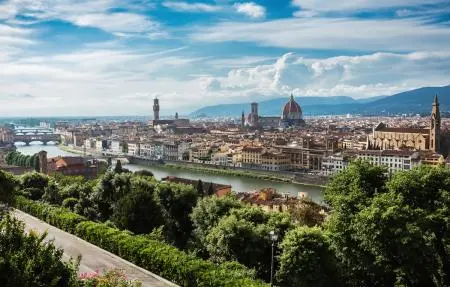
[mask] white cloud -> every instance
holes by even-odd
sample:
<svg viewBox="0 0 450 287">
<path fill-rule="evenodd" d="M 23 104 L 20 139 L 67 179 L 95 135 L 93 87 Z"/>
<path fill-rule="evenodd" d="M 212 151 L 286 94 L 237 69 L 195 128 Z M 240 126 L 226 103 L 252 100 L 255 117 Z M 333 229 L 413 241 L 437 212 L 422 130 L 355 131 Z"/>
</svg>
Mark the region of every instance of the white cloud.
<svg viewBox="0 0 450 287">
<path fill-rule="evenodd" d="M 324 59 L 311 59 L 300 57 L 292 53 L 285 54 L 272 64 L 259 65 L 249 68 L 233 69 L 224 77 L 203 77 L 202 81 L 207 91 L 217 97 L 226 95 L 232 98 L 260 96 L 259 98 L 266 96 L 270 97 L 286 95 L 292 92 L 300 96 L 351 96 L 357 98 L 362 98 L 372 96 L 387 95 L 424 86 L 438 86 L 450 84 L 449 80 L 445 75 L 450 72 L 450 52 L 416 52 L 411 54 L 377 53 L 360 56 L 333 57 Z"/>
<path fill-rule="evenodd" d="M 165 1 L 161 4 L 165 7 L 176 11 L 185 12 L 216 12 L 222 10 L 221 6 L 205 4 L 206 3 L 190 3 L 186 2 L 170 1 Z"/>
<path fill-rule="evenodd" d="M 74 24 L 80 26 L 95 27 L 110 32 L 130 32 L 139 33 L 154 30 L 156 30 L 158 26 L 157 24 L 149 20 L 145 17 L 141 15 L 129 13 L 115 13 L 111 14 L 93 14 L 77 15 L 68 17 Z"/>
<path fill-rule="evenodd" d="M 127 6 L 127 1 L 109 0 L 81 0 L 77 1 L 65 0 L 9 0 L 0 5 L 0 19 L 4 19 L 13 24 L 32 24 L 41 21 L 57 19 L 67 21 L 79 26 L 98 28 L 108 32 L 129 32 L 138 33 L 152 31 L 159 27 L 158 24 L 139 12 L 140 10 L 144 11 L 153 7 L 152 3 L 137 5 L 130 3 Z M 111 13 L 110 10 L 114 8 L 124 8 L 129 12 L 121 12 Z M 23 15 L 29 17 L 29 20 L 18 20 L 14 18 L 18 15 Z"/>
<path fill-rule="evenodd" d="M 363 50 L 370 51 L 402 51 L 435 50 L 444 49 L 450 45 L 450 29 L 444 25 L 432 24 L 416 19 L 396 19 L 392 20 L 386 19 L 365 19 L 367 20 L 344 18 L 294 18 L 261 22 L 261 23 L 227 22 L 223 22 L 211 27 L 194 29 L 190 36 L 192 40 L 207 42 L 225 42 L 229 41 L 240 42 L 252 42 L 262 46 L 267 46 L 302 49 L 353 50 L 359 51 Z"/>
<path fill-rule="evenodd" d="M 387 8 L 400 7 L 408 7 L 433 4 L 442 3 L 446 2 L 448 0 L 347 0 L 343 1 L 329 0 L 293 0 L 292 4 L 301 8 L 304 9 L 319 11 L 323 12 L 334 11 L 364 10 L 373 9 Z"/>
<path fill-rule="evenodd" d="M 261 18 L 265 17 L 266 13 L 266 8 L 253 2 L 247 2 L 245 3 L 236 3 L 235 2 L 234 7 L 238 13 L 244 14 L 252 18 Z"/>
<path fill-rule="evenodd" d="M 381 95 L 386 95 L 423 86 L 433 86 L 450 84 L 447 76 L 450 72 L 450 52 L 416 52 L 407 54 L 391 53 L 374 53 L 361 56 L 345 56 L 320 59 L 301 57 L 293 53 L 283 55 L 277 59 L 250 57 L 245 57 L 234 59 L 209 59 L 185 57 L 176 54 L 186 47 L 176 49 L 150 52 L 145 53 L 131 50 L 94 49 L 50 56 L 23 57 L 19 60 L 0 60 L 0 95 L 8 95 L 8 105 L 0 105 L 0 115 L 17 115 L 26 112 L 30 115 L 78 115 L 135 114 L 146 115 L 151 113 L 152 98 L 156 95 L 160 98 L 164 113 L 185 112 L 206 105 L 254 100 L 259 100 L 287 95 L 292 92 L 299 96 L 320 96 L 343 95 L 358 98 Z M 230 69 L 222 76 L 202 74 L 186 77 L 186 72 L 195 73 L 195 68 L 216 66 L 225 70 L 228 64 L 236 67 Z M 13 100 L 10 95 L 28 95 L 33 95 L 33 98 L 18 97 Z M 67 103 L 72 105 L 67 110 Z"/>
</svg>

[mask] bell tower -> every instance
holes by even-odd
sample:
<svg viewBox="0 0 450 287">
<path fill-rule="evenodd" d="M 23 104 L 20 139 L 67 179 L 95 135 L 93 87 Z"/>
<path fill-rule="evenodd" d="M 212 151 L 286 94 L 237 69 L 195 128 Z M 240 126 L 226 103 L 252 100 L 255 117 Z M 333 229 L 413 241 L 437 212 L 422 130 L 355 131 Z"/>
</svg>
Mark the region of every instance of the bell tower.
<svg viewBox="0 0 450 287">
<path fill-rule="evenodd" d="M 430 136 L 429 149 L 435 152 L 439 152 L 440 150 L 440 133 L 441 121 L 439 103 L 437 95 L 435 95 L 434 101 L 433 103 L 431 116 L 430 123 Z"/>
<path fill-rule="evenodd" d="M 156 98 L 154 100 L 153 110 L 154 114 L 153 120 L 158 121 L 159 119 L 159 111 L 160 109 L 159 104 L 159 100 L 160 99 Z"/>
</svg>

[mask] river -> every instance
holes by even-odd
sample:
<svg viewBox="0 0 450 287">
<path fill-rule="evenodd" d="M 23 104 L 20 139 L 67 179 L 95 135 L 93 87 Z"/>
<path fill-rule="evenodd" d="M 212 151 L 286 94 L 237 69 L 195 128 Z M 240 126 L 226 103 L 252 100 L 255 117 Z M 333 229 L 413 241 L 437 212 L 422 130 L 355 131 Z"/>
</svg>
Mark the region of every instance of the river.
<svg viewBox="0 0 450 287">
<path fill-rule="evenodd" d="M 313 201 L 320 202 L 323 200 L 322 189 L 321 187 L 297 184 L 271 181 L 242 177 L 223 175 L 210 174 L 186 170 L 166 168 L 162 166 L 150 166 L 130 164 L 126 164 L 124 167 L 133 171 L 145 169 L 151 171 L 155 176 L 155 178 L 160 179 L 169 176 L 174 176 L 196 180 L 200 179 L 204 182 L 212 182 L 231 185 L 233 190 L 237 192 L 246 192 L 263 188 L 270 187 L 274 188 L 280 193 L 287 193 L 294 196 L 301 192 L 305 193 L 312 198 Z M 58 146 L 52 145 L 40 145 L 31 143 L 29 146 L 21 145 L 17 145 L 17 150 L 25 154 L 33 154 L 43 150 L 47 151 L 48 157 L 52 157 L 60 155 L 67 156 L 73 156 L 74 154 L 61 150 Z"/>
</svg>

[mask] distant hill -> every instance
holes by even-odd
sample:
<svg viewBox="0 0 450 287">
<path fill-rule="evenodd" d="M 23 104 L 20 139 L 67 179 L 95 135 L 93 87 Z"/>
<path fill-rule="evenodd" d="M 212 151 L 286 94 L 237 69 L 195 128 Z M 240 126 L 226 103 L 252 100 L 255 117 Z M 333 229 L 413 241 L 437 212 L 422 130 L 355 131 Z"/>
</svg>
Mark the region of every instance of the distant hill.
<svg viewBox="0 0 450 287">
<path fill-rule="evenodd" d="M 431 112 L 431 106 L 435 95 L 438 95 L 442 112 L 450 111 L 450 85 L 442 87 L 426 87 L 397 94 L 390 96 L 381 96 L 370 98 L 357 100 L 350 97 L 341 96 L 323 97 L 296 97 L 296 101 L 301 105 L 304 115 L 352 114 L 366 114 L 364 115 L 426 113 Z M 250 103 L 242 103 L 240 104 L 231 104 L 210 106 L 202 108 L 192 113 L 191 116 L 239 116 L 243 110 L 247 115 L 250 111 Z M 279 98 L 271 100 L 259 102 L 259 113 L 262 115 L 280 115 L 282 108 L 288 100 L 288 98 Z"/>
</svg>

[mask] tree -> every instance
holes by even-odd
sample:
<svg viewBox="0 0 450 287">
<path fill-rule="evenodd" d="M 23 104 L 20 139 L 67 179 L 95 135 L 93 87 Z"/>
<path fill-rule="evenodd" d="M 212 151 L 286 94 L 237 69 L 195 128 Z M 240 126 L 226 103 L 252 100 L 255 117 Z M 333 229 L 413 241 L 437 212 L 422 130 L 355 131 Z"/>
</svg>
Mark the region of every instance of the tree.
<svg viewBox="0 0 450 287">
<path fill-rule="evenodd" d="M 319 287 L 332 286 L 340 286 L 338 273 L 338 269 L 335 256 L 331 250 L 328 239 L 320 228 L 316 227 L 297 227 L 287 233 L 280 247 L 282 251 L 280 258 L 280 267 L 276 275 L 277 280 L 281 286 L 292 287 L 304 287 L 315 286 Z"/>
<path fill-rule="evenodd" d="M 139 176 L 149 177 L 153 177 L 154 175 L 151 171 L 147 170 L 139 170 L 135 172 L 134 171 L 134 175 Z"/>
<path fill-rule="evenodd" d="M 13 196 L 18 184 L 18 182 L 14 176 L 10 173 L 0 170 L 0 205 L 3 204 L 7 206 L 11 204 L 13 199 Z"/>
<path fill-rule="evenodd" d="M 393 286 L 441 286 L 441 281 L 440 277 L 439 262 L 434 254 L 434 250 L 430 245 L 428 236 L 421 230 L 420 223 L 423 213 L 413 209 L 405 203 L 400 195 L 393 193 L 385 193 L 375 197 L 369 206 L 354 216 L 354 232 L 353 236 L 359 244 L 359 248 L 370 254 L 373 260 L 370 264 L 370 270 L 378 270 L 374 277 L 369 279 L 376 285 Z"/>
<path fill-rule="evenodd" d="M 407 172 L 397 173 L 387 184 L 388 189 L 392 192 L 400 195 L 405 203 L 416 212 L 422 214 L 419 222 L 422 233 L 434 235 L 429 238 L 439 261 L 442 262 L 442 269 L 444 285 L 450 286 L 450 250 L 448 246 L 450 239 L 450 209 L 448 208 L 450 205 L 450 171 L 444 168 L 423 167 Z"/>
<path fill-rule="evenodd" d="M 0 281 L 4 287 L 28 286 L 76 286 L 78 285 L 75 265 L 71 262 L 67 262 L 62 261 L 63 253 L 62 249 L 58 249 L 50 242 L 45 242 L 46 233 L 39 235 L 33 231 L 26 233 L 24 231 L 24 224 L 18 220 L 8 216 L 0 221 L 0 252 L 1 256 L 0 265 Z"/>
<path fill-rule="evenodd" d="M 209 196 L 211 196 L 215 194 L 214 189 L 213 183 L 211 181 L 208 187 L 207 193 L 205 193 Z"/>
<path fill-rule="evenodd" d="M 98 209 L 98 213 L 99 217 L 102 221 L 109 219 L 113 211 L 116 204 L 120 199 L 131 191 L 131 181 L 132 175 L 127 173 L 118 174 L 113 172 L 107 172 L 104 176 L 100 178 L 96 186 L 92 195 L 92 199 Z"/>
<path fill-rule="evenodd" d="M 114 170 L 115 173 L 121 173 L 123 172 L 122 165 L 120 160 L 117 160 Z"/>
<path fill-rule="evenodd" d="M 60 204 L 62 203 L 62 199 L 60 194 L 59 189 L 57 184 L 53 178 L 52 177 L 49 181 L 48 185 L 45 189 L 45 191 L 42 197 L 43 200 L 49 203 L 54 204 Z"/>
<path fill-rule="evenodd" d="M 333 249 L 342 267 L 342 274 L 347 285 L 361 286 L 448 286 L 449 239 L 450 172 L 441 168 L 422 168 L 395 174 L 388 182 L 381 176 L 382 171 L 363 163 L 358 163 L 333 179 L 325 191 L 325 196 L 332 210 L 325 226 Z"/>
<path fill-rule="evenodd" d="M 198 201 L 196 205 L 193 209 L 190 215 L 193 225 L 194 230 L 193 233 L 194 238 L 196 247 L 200 253 L 204 253 L 205 249 L 206 239 L 207 234 L 209 233 L 210 229 L 216 226 L 221 217 L 228 215 L 230 210 L 234 208 L 241 208 L 242 204 L 233 197 L 232 196 L 220 197 L 214 197 L 206 197 Z"/>
<path fill-rule="evenodd" d="M 193 186 L 189 185 L 170 183 L 161 183 L 156 186 L 156 196 L 159 204 L 161 205 L 167 224 L 166 230 L 170 239 L 172 239 L 177 247 L 184 248 L 191 235 L 193 229 L 192 222 L 189 216 L 198 200 L 198 195 Z"/>
<path fill-rule="evenodd" d="M 112 217 L 112 220 L 118 228 L 127 229 L 135 233 L 140 234 L 150 233 L 154 229 L 164 224 L 161 208 L 155 199 L 152 191 L 147 190 L 134 190 L 130 193 L 120 199 L 114 210 Z"/>
<path fill-rule="evenodd" d="M 206 248 L 210 255 L 210 259 L 215 262 L 220 263 L 227 261 L 236 261 L 250 268 L 254 268 L 259 276 L 267 280 L 269 277 L 270 265 L 271 243 L 268 235 L 270 231 L 266 225 L 262 224 L 257 224 L 242 218 L 238 218 L 237 214 L 233 214 L 228 216 L 222 217 L 216 226 L 210 230 L 206 238 Z"/>
<path fill-rule="evenodd" d="M 204 195 L 203 187 L 203 183 L 201 179 L 199 179 L 196 187 L 197 192 L 199 197 L 203 197 Z"/>
<path fill-rule="evenodd" d="M 21 187 L 25 189 L 26 188 L 36 188 L 42 190 L 44 193 L 44 189 L 48 186 L 49 178 L 47 175 L 45 175 L 35 172 L 30 172 L 32 173 L 27 173 L 21 176 Z"/>
</svg>

